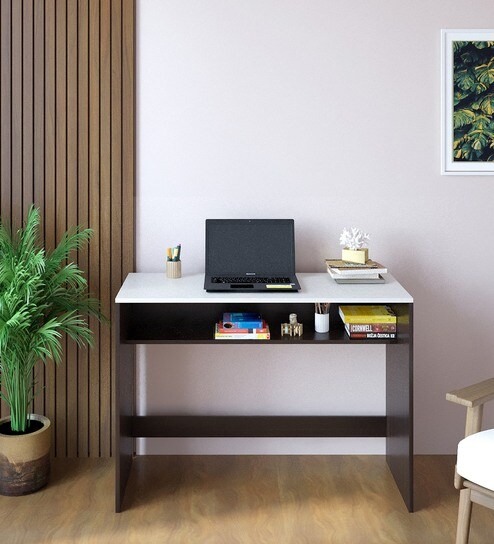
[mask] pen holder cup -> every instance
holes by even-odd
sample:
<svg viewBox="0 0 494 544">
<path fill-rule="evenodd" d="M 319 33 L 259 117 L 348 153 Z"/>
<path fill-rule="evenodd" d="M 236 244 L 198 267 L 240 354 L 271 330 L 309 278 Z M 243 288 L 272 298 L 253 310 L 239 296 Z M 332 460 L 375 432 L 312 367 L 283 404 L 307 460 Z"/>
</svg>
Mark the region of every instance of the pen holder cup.
<svg viewBox="0 0 494 544">
<path fill-rule="evenodd" d="M 175 279 L 180 278 L 181 278 L 181 261 L 166 261 L 166 274 L 167 278 Z"/>
<path fill-rule="evenodd" d="M 315 331 L 318 333 L 325 333 L 329 332 L 329 314 L 321 314 L 315 313 Z"/>
</svg>

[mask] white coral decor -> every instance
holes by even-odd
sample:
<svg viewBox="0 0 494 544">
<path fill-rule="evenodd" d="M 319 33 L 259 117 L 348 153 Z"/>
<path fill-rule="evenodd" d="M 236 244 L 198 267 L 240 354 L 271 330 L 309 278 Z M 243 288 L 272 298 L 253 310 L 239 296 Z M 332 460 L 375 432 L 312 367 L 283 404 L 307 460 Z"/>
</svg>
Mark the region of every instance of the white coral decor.
<svg viewBox="0 0 494 544">
<path fill-rule="evenodd" d="M 340 245 L 347 249 L 352 250 L 357 250 L 363 248 L 367 243 L 371 235 L 356 227 L 352 227 L 351 229 L 344 228 L 340 236 Z"/>
</svg>

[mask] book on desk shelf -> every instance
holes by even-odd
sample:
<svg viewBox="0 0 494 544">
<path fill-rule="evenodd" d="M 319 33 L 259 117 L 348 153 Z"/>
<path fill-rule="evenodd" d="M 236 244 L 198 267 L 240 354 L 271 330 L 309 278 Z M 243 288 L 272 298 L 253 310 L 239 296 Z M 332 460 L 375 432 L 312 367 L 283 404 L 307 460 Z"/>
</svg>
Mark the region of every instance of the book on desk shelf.
<svg viewBox="0 0 494 544">
<path fill-rule="evenodd" d="M 379 274 L 375 277 L 369 277 L 366 275 L 362 275 L 357 277 L 353 277 L 339 276 L 340 275 L 333 276 L 330 272 L 330 274 L 334 281 L 338 284 L 383 284 L 387 282 L 384 277 Z"/>
<path fill-rule="evenodd" d="M 359 284 L 364 283 L 369 284 L 386 283 L 381 274 L 387 273 L 387 269 L 380 264 L 374 261 L 368 260 L 366 264 L 352 263 L 336 259 L 326 259 L 327 270 L 332 279 L 337 283 L 342 284 Z"/>
<path fill-rule="evenodd" d="M 345 279 L 377 279 L 382 278 L 380 274 L 373 271 L 365 274 L 354 274 L 353 272 L 342 274 L 340 272 L 336 272 L 332 269 L 328 267 L 328 272 L 331 277 L 336 280 Z"/>
<path fill-rule="evenodd" d="M 227 329 L 227 332 L 221 332 L 226 330 L 221 326 L 223 324 L 220 322 L 215 324 L 215 331 L 214 338 L 217 340 L 270 340 L 270 334 L 269 327 L 266 323 L 264 329 L 251 329 L 252 332 L 239 332 L 246 329 Z M 264 332 L 259 332 L 262 330 Z"/>
<path fill-rule="evenodd" d="M 345 330 L 348 335 L 351 339 L 396 339 L 396 332 L 371 331 L 352 332 L 349 324 L 345 324 Z"/>
<path fill-rule="evenodd" d="M 339 314 L 342 320 L 346 324 L 396 324 L 397 320 L 396 316 L 390 307 L 385 305 L 343 305 L 339 307 Z"/>
<path fill-rule="evenodd" d="M 387 273 L 387 268 L 375 261 L 369 260 L 364 264 L 350 262 L 337 259 L 326 259 L 325 261 L 327 268 L 336 274 L 339 274 L 343 276 L 356 275 L 379 274 Z"/>
<path fill-rule="evenodd" d="M 221 320 L 217 325 L 216 331 L 220 333 L 229 334 L 263 334 L 269 332 L 269 328 L 264 320 L 262 322 L 262 326 L 258 328 L 248 327 L 241 327 L 243 328 L 237 327 L 233 328 L 229 326 L 225 327 L 223 322 Z"/>
<path fill-rule="evenodd" d="M 396 323 L 347 323 L 344 327 L 348 328 L 348 332 L 353 333 L 396 333 Z"/>
<path fill-rule="evenodd" d="M 254 329 L 263 328 L 265 323 L 260 314 L 252 312 L 224 312 L 222 319 L 222 328 L 229 329 Z"/>
</svg>

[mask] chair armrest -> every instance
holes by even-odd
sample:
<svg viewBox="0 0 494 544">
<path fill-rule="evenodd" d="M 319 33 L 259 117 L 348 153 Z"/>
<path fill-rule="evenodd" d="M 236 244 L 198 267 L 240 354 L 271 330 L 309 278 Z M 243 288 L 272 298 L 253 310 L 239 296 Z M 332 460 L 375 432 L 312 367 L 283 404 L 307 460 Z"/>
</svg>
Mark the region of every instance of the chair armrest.
<svg viewBox="0 0 494 544">
<path fill-rule="evenodd" d="M 469 436 L 480 431 L 482 426 L 483 407 L 484 403 L 494 399 L 494 378 L 486 380 L 461 389 L 455 390 L 446 394 L 446 400 L 460 404 L 467 407 L 467 413 L 465 429 L 465 437 Z"/>
<path fill-rule="evenodd" d="M 484 403 L 494 399 L 494 378 L 491 378 L 484 381 L 468 386 L 464 388 L 452 391 L 446 394 L 446 400 L 460 404 L 469 407 L 473 407 L 483 405 Z"/>
</svg>

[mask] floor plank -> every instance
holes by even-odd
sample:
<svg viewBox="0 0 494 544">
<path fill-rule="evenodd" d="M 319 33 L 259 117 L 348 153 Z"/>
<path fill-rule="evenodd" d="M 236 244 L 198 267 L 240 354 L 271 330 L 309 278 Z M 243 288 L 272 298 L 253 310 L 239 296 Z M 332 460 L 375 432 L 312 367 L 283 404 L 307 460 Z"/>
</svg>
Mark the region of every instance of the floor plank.
<svg viewBox="0 0 494 544">
<path fill-rule="evenodd" d="M 245 544 L 249 543 L 330 544 L 443 544 L 454 542 L 459 493 L 453 487 L 454 456 L 417 456 L 415 460 L 417 513 L 408 513 L 382 456 L 154 456 L 137 458 L 130 480 L 124 513 L 113 514 L 113 461 L 101 459 L 54 459 L 50 484 L 38 493 L 24 497 L 0 497 L 0 521 L 2 528 L 1 544 L 55 543 L 60 544 L 155 544 Z M 491 544 L 494 540 L 494 512 L 474 504 L 472 523 L 471 544 Z"/>
</svg>

